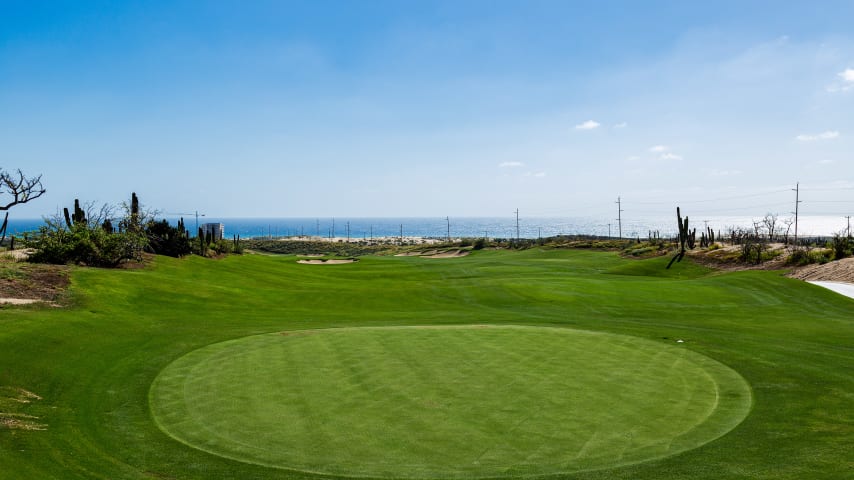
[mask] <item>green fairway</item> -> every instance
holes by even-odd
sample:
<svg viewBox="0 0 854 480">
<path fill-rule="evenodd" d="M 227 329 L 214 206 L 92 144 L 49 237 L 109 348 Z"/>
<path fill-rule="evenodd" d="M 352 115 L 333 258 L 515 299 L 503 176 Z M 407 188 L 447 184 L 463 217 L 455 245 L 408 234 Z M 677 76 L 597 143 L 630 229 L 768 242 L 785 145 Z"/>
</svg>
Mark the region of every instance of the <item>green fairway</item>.
<svg viewBox="0 0 854 480">
<path fill-rule="evenodd" d="M 152 410 L 162 429 L 187 444 L 229 458 L 271 466 L 340 475 L 400 478 L 456 478 L 555 473 L 614 466 L 672 454 L 708 442 L 734 427 L 748 413 L 750 395 L 746 383 L 733 371 L 691 351 L 624 336 L 544 327 L 481 327 L 418 327 L 311 330 L 249 337 L 205 347 L 180 358 L 160 374 L 151 391 Z"/>
<path fill-rule="evenodd" d="M 462 258 L 435 260 L 412 257 L 361 257 L 358 263 L 328 267 L 299 265 L 295 256 L 235 256 L 217 260 L 157 258 L 143 270 L 71 269 L 71 307 L 7 307 L 0 309 L 0 424 L 31 428 L 0 427 L 0 479 L 326 479 L 356 476 L 430 478 L 519 477 L 541 474 L 560 479 L 595 480 L 841 479 L 852 476 L 854 443 L 854 300 L 773 272 L 716 273 L 685 261 L 665 271 L 667 259 L 627 260 L 606 252 L 531 249 L 523 251 L 479 251 Z M 716 407 L 710 403 L 714 389 L 723 392 Z M 406 326 L 459 327 L 411 329 Z"/>
</svg>

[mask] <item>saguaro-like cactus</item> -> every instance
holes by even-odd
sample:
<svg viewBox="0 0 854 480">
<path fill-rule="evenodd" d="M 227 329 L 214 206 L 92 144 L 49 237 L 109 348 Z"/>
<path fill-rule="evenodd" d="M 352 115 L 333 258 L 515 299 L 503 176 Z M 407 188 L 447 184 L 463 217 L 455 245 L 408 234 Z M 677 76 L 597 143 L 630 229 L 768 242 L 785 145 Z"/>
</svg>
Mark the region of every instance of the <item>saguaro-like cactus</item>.
<svg viewBox="0 0 854 480">
<path fill-rule="evenodd" d="M 74 211 L 71 215 L 67 207 L 63 209 L 65 221 L 68 228 L 72 228 L 72 226 L 85 224 L 87 221 L 84 210 L 80 208 L 79 200 L 75 198 L 74 203 Z"/>
<path fill-rule="evenodd" d="M 696 228 L 693 233 L 689 231 L 689 220 L 687 216 L 685 217 L 684 222 L 681 216 L 681 212 L 679 207 L 677 207 L 677 220 L 679 231 L 678 238 L 680 249 L 668 264 L 666 268 L 669 269 L 674 262 L 681 262 L 681 260 L 684 256 L 686 251 L 686 244 L 689 244 L 689 247 L 693 249 L 694 247 Z"/>
</svg>

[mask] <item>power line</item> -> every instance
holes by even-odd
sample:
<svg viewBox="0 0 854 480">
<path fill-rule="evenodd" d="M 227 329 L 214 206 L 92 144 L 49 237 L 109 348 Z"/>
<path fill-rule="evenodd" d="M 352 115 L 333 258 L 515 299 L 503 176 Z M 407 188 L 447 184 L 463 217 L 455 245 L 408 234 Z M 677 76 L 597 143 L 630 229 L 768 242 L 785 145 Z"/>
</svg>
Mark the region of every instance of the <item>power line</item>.
<svg viewBox="0 0 854 480">
<path fill-rule="evenodd" d="M 796 188 L 791 190 L 796 192 L 795 209 L 795 213 L 794 211 L 795 219 L 794 242 L 797 246 L 798 230 L 798 211 L 799 203 L 802 203 L 799 199 L 799 183 L 796 183 Z"/>
</svg>

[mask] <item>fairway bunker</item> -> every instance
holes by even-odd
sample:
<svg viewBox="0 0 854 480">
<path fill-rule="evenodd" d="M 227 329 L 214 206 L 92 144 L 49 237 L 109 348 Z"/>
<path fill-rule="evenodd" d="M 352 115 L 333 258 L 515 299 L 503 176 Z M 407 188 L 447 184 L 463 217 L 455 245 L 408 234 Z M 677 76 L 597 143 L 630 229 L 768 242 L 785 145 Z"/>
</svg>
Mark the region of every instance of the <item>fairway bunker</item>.
<svg viewBox="0 0 854 480">
<path fill-rule="evenodd" d="M 159 427 L 178 441 L 207 452 L 239 461 L 292 470 L 342 476 L 408 479 L 501 477 L 554 474 L 608 468 L 659 458 L 694 448 L 722 436 L 741 422 L 751 407 L 750 389 L 744 379 L 730 368 L 684 347 L 626 336 L 558 328 L 506 326 L 444 326 L 328 329 L 311 331 L 311 335 L 282 335 L 278 333 L 241 338 L 201 348 L 175 360 L 156 379 L 149 392 L 152 414 Z"/>
</svg>

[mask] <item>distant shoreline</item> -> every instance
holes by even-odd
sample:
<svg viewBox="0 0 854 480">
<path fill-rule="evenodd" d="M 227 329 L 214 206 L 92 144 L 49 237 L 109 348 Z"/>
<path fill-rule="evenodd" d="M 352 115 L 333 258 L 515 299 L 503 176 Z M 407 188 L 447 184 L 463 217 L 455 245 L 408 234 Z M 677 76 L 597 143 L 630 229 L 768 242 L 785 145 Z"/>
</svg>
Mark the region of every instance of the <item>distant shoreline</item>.
<svg viewBox="0 0 854 480">
<path fill-rule="evenodd" d="M 199 223 L 224 223 L 226 237 L 231 238 L 238 234 L 241 238 L 265 238 L 274 239 L 296 237 L 311 238 L 327 241 L 346 241 L 348 225 L 351 241 L 383 238 L 398 239 L 402 236 L 406 238 L 428 239 L 463 238 L 533 238 L 563 235 L 586 235 L 619 238 L 619 226 L 616 220 L 583 216 L 573 217 L 527 217 L 521 216 L 517 233 L 515 218 L 509 217 L 436 217 L 379 217 L 323 218 L 301 217 L 266 218 L 239 218 L 211 217 L 199 218 Z M 664 237 L 672 237 L 676 231 L 675 212 L 672 216 L 640 217 L 636 218 L 625 214 L 622 223 L 622 238 L 644 238 L 652 231 Z M 845 218 L 838 216 L 816 216 L 802 215 L 799 219 L 799 237 L 829 237 L 846 227 Z M 752 229 L 753 220 L 759 220 L 762 216 L 752 217 L 697 217 L 688 212 L 692 227 L 702 230 L 706 224 L 723 235 L 730 226 Z M 17 219 L 10 215 L 8 233 L 20 236 L 21 232 L 36 230 L 45 222 L 41 219 Z M 191 233 L 195 230 L 195 218 L 185 216 L 184 221 Z M 176 224 L 179 218 L 175 216 L 164 216 L 170 223 Z"/>
</svg>

